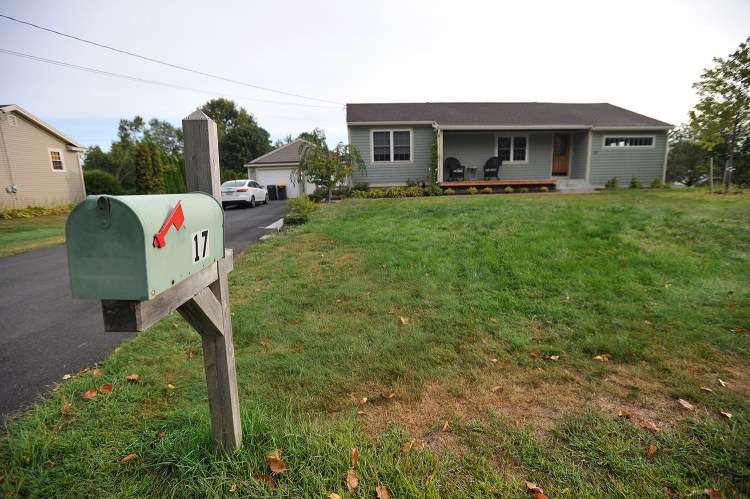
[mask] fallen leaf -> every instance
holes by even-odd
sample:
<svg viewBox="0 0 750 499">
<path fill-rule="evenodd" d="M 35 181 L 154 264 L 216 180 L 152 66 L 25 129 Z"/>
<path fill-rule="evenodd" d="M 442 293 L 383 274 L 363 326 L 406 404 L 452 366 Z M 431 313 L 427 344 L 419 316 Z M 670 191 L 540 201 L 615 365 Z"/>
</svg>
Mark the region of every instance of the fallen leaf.
<svg viewBox="0 0 750 499">
<path fill-rule="evenodd" d="M 335 300 L 336 301 L 334 302 L 338 304 L 343 302 L 343 300 L 339 298 L 338 298 Z"/>
<path fill-rule="evenodd" d="M 361 410 L 356 413 L 359 415 L 366 415 L 367 413 L 365 411 Z"/>
<path fill-rule="evenodd" d="M 428 476 L 427 480 L 427 484 L 430 484 L 434 479 L 436 475 L 436 471 L 434 471 Z"/>
<path fill-rule="evenodd" d="M 647 325 L 652 325 L 652 322 L 648 320 L 646 320 L 643 322 Z"/>
<path fill-rule="evenodd" d="M 103 374 L 104 370 L 101 368 L 96 368 L 92 373 L 94 377 L 101 377 Z"/>
<path fill-rule="evenodd" d="M 499 321 L 495 318 L 490 318 L 490 321 L 495 324 L 499 323 L 497 322 Z"/>
<path fill-rule="evenodd" d="M 379 499 L 390 499 L 390 490 L 387 486 L 381 485 L 380 485 L 376 487 L 376 491 L 377 497 Z"/>
<path fill-rule="evenodd" d="M 503 387 L 499 385 L 491 388 L 491 392 L 494 393 L 495 393 L 501 389 Z"/>
<path fill-rule="evenodd" d="M 154 435 L 158 438 L 164 438 L 166 435 L 168 430 L 166 428 L 161 431 L 155 434 L 157 435 Z"/>
<path fill-rule="evenodd" d="M 624 417 L 626 419 L 630 419 L 632 418 L 632 414 L 626 411 L 620 410 L 619 412 L 619 416 L 622 417 Z"/>
<path fill-rule="evenodd" d="M 500 360 L 496 358 L 492 358 L 491 361 L 492 363 L 496 363 Z"/>
<path fill-rule="evenodd" d="M 363 291 L 363 296 L 370 296 L 371 292 L 372 291 L 365 291 L 364 293 Z"/>
<path fill-rule="evenodd" d="M 696 406 L 683 399 L 678 399 L 678 401 L 682 407 L 688 410 L 695 410 L 696 408 Z"/>
<path fill-rule="evenodd" d="M 358 478 L 356 472 L 353 470 L 349 470 L 347 473 L 347 486 L 350 492 L 352 492 L 357 488 L 358 484 Z"/>
<path fill-rule="evenodd" d="M 91 399 L 97 396 L 98 395 L 98 391 L 94 389 L 90 390 L 89 390 L 84 394 L 83 398 L 86 399 Z"/>
<path fill-rule="evenodd" d="M 737 304 L 735 303 L 730 303 L 729 305 L 728 303 L 728 308 L 736 308 Z M 734 329 L 731 331 L 738 332 L 740 331 L 735 331 Z M 747 331 L 745 330 L 741 331 L 743 332 Z"/>
<path fill-rule="evenodd" d="M 703 391 L 710 392 L 714 392 L 712 391 L 714 390 L 709 387 L 704 385 L 700 385 L 700 389 Z"/>
<path fill-rule="evenodd" d="M 732 414 L 730 413 L 720 411 L 720 414 L 725 417 L 725 418 L 730 419 L 732 418 Z"/>
<path fill-rule="evenodd" d="M 63 380 L 67 380 L 73 377 L 72 376 L 71 374 L 66 374 L 62 377 Z"/>
<path fill-rule="evenodd" d="M 170 383 L 171 384 L 167 384 L 167 389 L 172 390 L 176 389 L 174 385 Z"/>
<path fill-rule="evenodd" d="M 652 444 L 649 449 L 648 453 L 647 454 L 647 460 L 651 460 L 657 451 L 657 446 L 656 444 Z"/>
<path fill-rule="evenodd" d="M 103 394 L 107 394 L 112 392 L 113 390 L 113 385 L 111 384 L 104 384 L 99 388 L 99 392 Z"/>
<path fill-rule="evenodd" d="M 570 300 L 570 296 L 566 296 L 568 295 L 564 296 L 563 300 L 561 300 L 565 303 L 569 302 Z"/>
<path fill-rule="evenodd" d="M 338 494 L 334 493 L 332 493 L 329 495 L 329 499 L 341 499 L 341 498 Z"/>
<path fill-rule="evenodd" d="M 194 359 L 196 356 L 196 352 L 194 350 L 190 350 L 189 353 L 189 359 Z"/>
<path fill-rule="evenodd" d="M 363 397 L 359 402 L 360 405 L 365 405 L 367 403 L 368 399 L 367 397 Z"/>
<path fill-rule="evenodd" d="M 388 399 L 392 399 L 396 397 L 396 393 L 395 392 L 391 392 L 385 397 Z"/>
<path fill-rule="evenodd" d="M 134 453 L 123 458 L 118 462 L 123 463 L 139 458 L 138 457 L 138 455 Z"/>
<path fill-rule="evenodd" d="M 285 464 L 280 458 L 280 454 L 278 450 L 275 450 L 268 453 L 266 457 L 266 460 L 272 472 L 277 473 L 283 472 L 286 468 Z"/>
<path fill-rule="evenodd" d="M 734 328 L 730 330 L 735 333 L 747 333 L 748 331 L 748 329 L 744 328 Z"/>
<path fill-rule="evenodd" d="M 233 483 L 230 489 L 230 492 L 235 492 L 237 488 L 237 484 L 235 483 Z"/>
<path fill-rule="evenodd" d="M 721 493 L 712 487 L 704 489 L 704 492 L 708 495 L 710 499 L 720 499 L 723 497 Z"/>
<path fill-rule="evenodd" d="M 608 362 L 609 360 L 609 358 L 602 355 L 598 355 L 592 358 L 592 360 L 594 360 L 602 362 Z"/>
<path fill-rule="evenodd" d="M 560 356 L 558 355 L 554 355 L 550 356 L 550 359 L 554 361 L 558 361 L 560 358 Z"/>
<path fill-rule="evenodd" d="M 179 324 L 177 323 L 172 323 L 172 327 L 177 328 L 179 328 Z"/>
<path fill-rule="evenodd" d="M 410 452 L 414 444 L 415 440 L 410 440 L 412 441 L 407 442 L 402 448 L 403 453 L 406 454 Z"/>
<path fill-rule="evenodd" d="M 666 288 L 670 288 L 672 284 L 668 282 L 666 282 L 665 284 L 664 282 L 664 287 Z"/>
<path fill-rule="evenodd" d="M 535 493 L 539 493 L 543 494 L 544 493 L 543 489 L 542 489 L 532 482 L 526 481 L 525 483 L 529 491 Z"/>
<path fill-rule="evenodd" d="M 530 351 L 530 356 L 534 358 L 540 358 L 540 354 L 534 351 L 532 351 L 531 353 Z"/>
<path fill-rule="evenodd" d="M 408 325 L 409 323 L 409 318 L 402 316 L 401 315 L 400 320 L 403 325 Z"/>
<path fill-rule="evenodd" d="M 88 368 L 84 368 L 79 371 L 79 374 L 86 374 L 84 373 L 88 372 Z"/>
<path fill-rule="evenodd" d="M 271 476 L 267 474 L 253 474 L 253 479 L 262 483 L 271 489 L 276 489 L 276 483 L 275 479 Z"/>
<path fill-rule="evenodd" d="M 351 467 L 353 468 L 357 468 L 358 466 L 358 462 L 359 452 L 357 448 L 352 448 L 351 453 Z"/>
<path fill-rule="evenodd" d="M 723 387 L 729 386 L 728 385 L 728 383 L 720 379 L 718 379 L 719 384 Z"/>
<path fill-rule="evenodd" d="M 548 498 L 545 494 L 541 493 L 532 493 L 531 496 L 532 499 L 548 499 Z"/>
<path fill-rule="evenodd" d="M 519 415 L 517 418 L 516 416 L 515 424 L 518 429 L 522 428 L 523 424 L 523 421 L 521 417 Z"/>
<path fill-rule="evenodd" d="M 139 381 L 139 375 L 136 373 L 134 373 L 126 377 L 127 382 L 136 383 Z"/>
<path fill-rule="evenodd" d="M 497 364 L 497 367 L 500 369 L 504 369 L 508 367 L 508 364 L 504 362 Z"/>
<path fill-rule="evenodd" d="M 689 371 L 688 370 L 690 376 L 692 377 L 696 376 L 696 369 L 692 368 L 690 368 Z"/>
<path fill-rule="evenodd" d="M 388 269 L 388 265 L 387 264 L 383 264 L 383 269 Z"/>
<path fill-rule="evenodd" d="M 422 450 L 424 446 L 424 441 L 422 440 L 414 440 L 413 450 L 417 452 Z"/>
<path fill-rule="evenodd" d="M 68 403 L 61 408 L 61 414 L 64 415 L 69 415 L 73 408 L 73 403 Z"/>
<path fill-rule="evenodd" d="M 734 290 L 729 289 L 727 293 L 730 295 L 734 294 Z"/>
<path fill-rule="evenodd" d="M 53 386 L 52 391 L 56 392 L 60 390 L 62 386 L 58 384 Z"/>
<path fill-rule="evenodd" d="M 662 431 L 661 430 L 654 422 L 646 420 L 643 418 L 639 418 L 638 426 L 644 429 L 648 429 L 657 433 Z"/>
<path fill-rule="evenodd" d="M 441 430 L 443 432 L 447 432 L 450 430 L 450 426 L 448 421 L 446 420 Z"/>
</svg>

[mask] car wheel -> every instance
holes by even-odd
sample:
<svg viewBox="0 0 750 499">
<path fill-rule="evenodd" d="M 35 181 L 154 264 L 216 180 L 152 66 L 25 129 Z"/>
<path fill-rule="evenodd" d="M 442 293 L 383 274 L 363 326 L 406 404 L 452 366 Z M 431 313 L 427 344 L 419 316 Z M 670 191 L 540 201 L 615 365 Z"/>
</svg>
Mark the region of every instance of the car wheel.
<svg viewBox="0 0 750 499">
<path fill-rule="evenodd" d="M 254 208 L 256 205 L 255 198 L 256 197 L 252 196 L 250 202 L 249 201 L 249 206 L 250 208 Z"/>
<path fill-rule="evenodd" d="M 265 199 L 263 203 L 267 205 L 269 201 L 269 197 L 268 194 L 266 194 Z"/>
</svg>

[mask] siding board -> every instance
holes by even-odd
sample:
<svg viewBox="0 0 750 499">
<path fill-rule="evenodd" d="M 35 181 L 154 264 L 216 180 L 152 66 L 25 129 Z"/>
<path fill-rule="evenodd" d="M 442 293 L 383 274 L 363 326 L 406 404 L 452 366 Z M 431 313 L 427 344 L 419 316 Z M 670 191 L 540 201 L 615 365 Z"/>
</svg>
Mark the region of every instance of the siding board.
<svg viewBox="0 0 750 499">
<path fill-rule="evenodd" d="M 597 187 L 604 186 L 612 177 L 618 177 L 619 185 L 627 185 L 633 176 L 638 177 L 644 185 L 648 185 L 656 178 L 662 178 L 667 136 L 666 132 L 645 130 L 636 132 L 593 132 L 592 143 L 591 170 L 589 183 Z M 654 136 L 654 147 L 626 147 L 604 148 L 604 136 Z"/>
<path fill-rule="evenodd" d="M 366 182 L 372 187 L 379 186 L 386 186 L 405 185 L 408 180 L 429 184 L 430 180 L 431 148 L 433 137 L 433 127 L 350 127 L 350 142 L 358 148 L 365 162 L 367 174 L 356 172 L 352 176 L 353 183 Z M 409 128 L 412 132 L 412 160 L 408 162 L 372 162 L 371 145 L 371 130 L 392 130 L 394 129 L 404 130 Z"/>
</svg>

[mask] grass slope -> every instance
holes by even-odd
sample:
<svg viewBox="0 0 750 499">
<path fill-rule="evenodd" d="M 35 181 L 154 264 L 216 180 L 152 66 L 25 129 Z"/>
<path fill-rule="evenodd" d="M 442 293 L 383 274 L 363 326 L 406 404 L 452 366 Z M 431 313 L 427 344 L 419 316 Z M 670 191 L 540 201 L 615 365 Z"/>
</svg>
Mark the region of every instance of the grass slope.
<svg viewBox="0 0 750 499">
<path fill-rule="evenodd" d="M 684 192 L 620 192 L 589 195 L 528 195 L 349 201 L 321 208 L 309 224 L 250 249 L 237 261 L 230 279 L 237 366 L 244 434 L 244 449 L 232 454 L 213 453 L 199 338 L 176 313 L 125 345 L 104 362 L 101 377 L 91 371 L 75 376 L 27 414 L 8 424 L 0 448 L 0 491 L 25 496 L 164 496 L 373 497 L 377 485 L 387 485 L 395 497 L 528 497 L 524 480 L 535 482 L 551 497 L 662 497 L 671 493 L 684 496 L 713 486 L 728 497 L 750 494 L 750 386 L 746 374 L 750 365 L 750 201 L 743 196 L 723 197 Z M 278 449 L 287 471 L 273 475 L 277 488 L 270 488 L 259 475 L 269 474 L 265 453 Z M 358 487 L 351 494 L 345 483 L 353 446 L 359 449 Z M 114 391 L 84 400 L 84 392 L 111 383 Z M 402 447 L 415 438 L 425 443 L 423 450 L 405 453 Z M 124 377 L 135 372 L 141 376 L 136 385 Z M 686 400 L 696 408 L 688 411 L 677 400 Z M 608 363 L 592 359 L 601 355 L 612 356 Z M 138 459 L 117 462 L 133 452 Z"/>
<path fill-rule="evenodd" d="M 65 224 L 68 214 L 39 216 L 31 218 L 22 218 L 0 219 L 0 257 L 2 257 L 61 244 L 65 243 Z"/>
</svg>

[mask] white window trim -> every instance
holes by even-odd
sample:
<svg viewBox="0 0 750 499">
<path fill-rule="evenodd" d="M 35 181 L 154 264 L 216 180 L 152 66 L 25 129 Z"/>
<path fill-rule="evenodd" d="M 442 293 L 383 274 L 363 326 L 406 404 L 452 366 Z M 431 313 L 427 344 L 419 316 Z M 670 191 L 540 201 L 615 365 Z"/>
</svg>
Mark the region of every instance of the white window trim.
<svg viewBox="0 0 750 499">
<path fill-rule="evenodd" d="M 63 150 L 58 148 L 48 148 L 48 152 L 47 156 L 50 163 L 50 166 L 53 172 L 65 172 L 66 170 L 65 159 Z M 55 169 L 54 166 L 51 153 L 54 152 L 58 152 L 60 156 L 60 160 L 62 164 L 62 169 Z"/>
<path fill-rule="evenodd" d="M 414 151 L 413 142 L 414 136 L 413 129 L 370 129 L 370 160 L 371 164 L 381 164 L 400 163 L 404 164 L 409 163 L 414 163 Z M 389 132 L 390 136 L 390 161 L 375 161 L 374 156 L 374 132 Z M 409 144 L 410 152 L 409 150 L 410 160 L 394 160 L 394 155 L 393 150 L 394 146 L 393 135 L 394 132 L 409 132 Z"/>
<path fill-rule="evenodd" d="M 656 142 L 656 135 L 630 134 L 612 134 L 608 135 L 604 135 L 602 138 L 602 150 L 621 150 L 644 149 L 654 149 Z M 649 146 L 636 145 L 614 146 L 606 146 L 606 140 L 612 138 L 651 138 L 651 145 Z"/>
<path fill-rule="evenodd" d="M 503 164 L 524 165 L 529 163 L 530 149 L 530 135 L 522 133 L 495 133 L 494 151 L 493 155 L 498 157 L 498 140 L 502 137 L 511 137 L 511 160 L 503 160 Z M 514 148 L 513 146 L 515 137 L 525 137 L 526 141 L 525 154 L 525 160 L 521 161 L 515 161 L 512 159 Z"/>
</svg>

